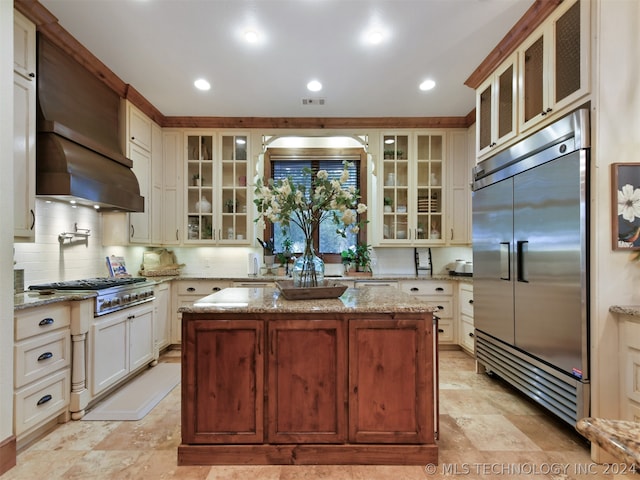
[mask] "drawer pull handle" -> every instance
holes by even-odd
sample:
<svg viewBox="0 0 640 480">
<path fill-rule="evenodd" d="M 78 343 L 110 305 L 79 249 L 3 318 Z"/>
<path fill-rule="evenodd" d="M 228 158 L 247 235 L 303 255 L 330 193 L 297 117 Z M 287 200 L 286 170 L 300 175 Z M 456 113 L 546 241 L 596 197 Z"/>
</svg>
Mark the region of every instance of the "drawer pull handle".
<svg viewBox="0 0 640 480">
<path fill-rule="evenodd" d="M 444 330 L 442 329 L 438 329 L 438 333 L 444 333 Z"/>
<path fill-rule="evenodd" d="M 444 291 L 444 288 L 440 287 L 437 287 L 435 290 L 439 292 Z"/>
<path fill-rule="evenodd" d="M 419 288 L 416 287 L 412 287 L 410 290 L 410 291 L 415 292 L 419 291 Z"/>
<path fill-rule="evenodd" d="M 51 352 L 44 352 L 46 353 L 42 353 L 37 359 L 38 362 L 42 361 L 47 360 L 53 357 L 53 353 Z"/>
<path fill-rule="evenodd" d="M 45 395 L 41 398 L 38 400 L 37 405 L 39 406 L 44 404 L 52 400 L 52 395 L 48 394 L 46 395 Z"/>
<path fill-rule="evenodd" d="M 193 287 L 188 287 L 187 290 L 189 292 L 194 292 L 195 290 L 195 288 Z"/>
<path fill-rule="evenodd" d="M 215 292 L 222 290 L 221 289 L 220 287 L 214 287 L 213 286 L 212 291 L 216 291 Z"/>
<path fill-rule="evenodd" d="M 43 326 L 50 325 L 54 323 L 54 319 L 49 317 L 50 318 L 46 318 L 42 319 L 39 323 L 39 326 Z"/>
<path fill-rule="evenodd" d="M 439 305 L 436 307 L 440 310 L 444 310 L 444 306 Z"/>
</svg>

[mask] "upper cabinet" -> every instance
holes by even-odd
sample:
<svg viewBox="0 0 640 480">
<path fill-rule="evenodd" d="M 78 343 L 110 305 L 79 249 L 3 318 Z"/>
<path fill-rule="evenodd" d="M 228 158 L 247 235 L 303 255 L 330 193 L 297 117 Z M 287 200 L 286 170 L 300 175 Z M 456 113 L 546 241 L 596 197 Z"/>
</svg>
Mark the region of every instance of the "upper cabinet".
<svg viewBox="0 0 640 480">
<path fill-rule="evenodd" d="M 524 132 L 578 100 L 589 92 L 589 0 L 566 0 L 550 16 L 519 48 L 519 73 L 520 83 L 519 100 L 521 107 L 519 117 L 520 132 Z"/>
<path fill-rule="evenodd" d="M 35 194 L 36 134 L 36 30 L 35 25 L 18 12 L 14 11 L 14 103 L 14 150 L 13 168 L 14 176 L 14 240 L 19 241 L 35 241 Z"/>
<path fill-rule="evenodd" d="M 186 236 L 185 243 L 193 243 L 249 245 L 250 217 L 249 192 L 247 181 L 249 169 L 249 138 L 246 133 L 226 133 L 218 134 L 210 132 L 186 132 L 184 140 L 186 155 L 185 175 L 186 185 L 185 205 L 186 213 Z"/>
<path fill-rule="evenodd" d="M 377 238 L 376 245 L 384 246 L 397 245 L 405 246 L 409 245 L 440 244 L 444 243 L 442 235 L 444 225 L 445 135 L 442 131 L 433 133 L 387 134 L 382 135 L 381 157 L 378 182 L 379 186 L 379 203 L 382 207 L 377 214 L 380 219 L 381 231 L 377 230 L 375 234 Z"/>
<path fill-rule="evenodd" d="M 477 117 L 476 128 L 477 148 L 478 155 L 483 155 L 498 146 L 514 137 L 517 131 L 517 66 L 517 54 L 513 54 L 510 58 L 501 65 L 496 72 L 479 87 L 476 94 L 476 105 Z"/>
<path fill-rule="evenodd" d="M 556 8 L 476 90 L 476 155 L 481 160 L 514 142 L 519 135 L 526 135 L 564 115 L 587 101 L 590 90 L 590 2 L 586 0 L 565 0 Z"/>
</svg>

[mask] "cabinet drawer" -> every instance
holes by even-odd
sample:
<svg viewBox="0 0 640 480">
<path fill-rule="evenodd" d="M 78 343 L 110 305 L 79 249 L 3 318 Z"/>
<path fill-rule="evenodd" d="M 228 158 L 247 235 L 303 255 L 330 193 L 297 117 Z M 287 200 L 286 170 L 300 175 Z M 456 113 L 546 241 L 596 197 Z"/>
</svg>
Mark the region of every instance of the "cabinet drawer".
<svg viewBox="0 0 640 480">
<path fill-rule="evenodd" d="M 16 391 L 14 395 L 15 409 L 15 433 L 19 435 L 62 413 L 69 406 L 70 390 L 70 369 L 67 368 L 21 390 Z"/>
<path fill-rule="evenodd" d="M 453 322 L 450 320 L 442 320 L 442 319 L 438 321 L 438 343 L 443 344 L 454 343 L 454 333 Z"/>
<path fill-rule="evenodd" d="M 363 288 L 367 287 L 374 288 L 398 288 L 398 283 L 394 281 L 377 281 L 357 280 L 353 282 L 355 288 Z"/>
<path fill-rule="evenodd" d="M 473 317 L 474 313 L 473 304 L 473 288 L 470 289 L 466 286 L 462 286 L 460 292 L 460 296 L 459 300 L 460 304 L 460 313 Z"/>
<path fill-rule="evenodd" d="M 460 337 L 459 341 L 460 345 L 472 352 L 473 352 L 475 347 L 474 336 L 474 327 L 472 319 L 468 318 L 463 314 L 461 317 L 461 326 Z"/>
<path fill-rule="evenodd" d="M 447 319 L 453 317 L 453 303 L 451 298 L 444 297 L 430 296 L 416 296 L 421 300 L 425 302 L 431 306 L 436 307 L 438 310 L 432 313 L 442 319 Z"/>
<path fill-rule="evenodd" d="M 15 344 L 15 387 L 18 388 L 60 369 L 70 365 L 71 349 L 71 338 L 69 329 L 65 329 L 38 336 Z"/>
<path fill-rule="evenodd" d="M 400 284 L 400 289 L 407 293 L 415 295 L 453 295 L 453 287 L 451 282 L 443 281 L 435 281 L 425 280 L 423 281 L 402 281 Z"/>
<path fill-rule="evenodd" d="M 22 311 L 15 315 L 15 340 L 21 340 L 35 335 L 70 326 L 70 305 L 67 303 L 51 305 Z"/>
<path fill-rule="evenodd" d="M 193 295 L 199 298 L 209 295 L 223 289 L 231 286 L 230 282 L 188 281 L 179 281 L 177 287 L 177 295 Z"/>
<path fill-rule="evenodd" d="M 640 322 L 630 321 L 626 321 L 624 331 L 625 329 L 625 342 L 627 346 L 635 349 L 640 350 Z"/>
</svg>

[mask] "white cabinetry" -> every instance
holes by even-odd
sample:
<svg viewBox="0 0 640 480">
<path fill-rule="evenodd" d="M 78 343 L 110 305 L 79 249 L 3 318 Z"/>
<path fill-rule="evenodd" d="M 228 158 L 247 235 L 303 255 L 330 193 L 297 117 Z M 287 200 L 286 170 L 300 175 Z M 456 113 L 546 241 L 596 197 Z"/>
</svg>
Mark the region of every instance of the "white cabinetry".
<svg viewBox="0 0 640 480">
<path fill-rule="evenodd" d="M 149 302 L 144 304 L 126 309 L 110 314 L 95 319 L 90 330 L 89 346 L 91 371 L 89 379 L 89 387 L 92 398 L 113 386 L 141 367 L 154 361 L 155 357 L 153 321 L 153 304 Z"/>
<path fill-rule="evenodd" d="M 152 209 L 153 205 L 152 190 L 152 121 L 129 102 L 126 102 L 127 155 L 133 162 L 132 169 L 139 183 L 140 195 L 144 197 L 144 212 L 129 213 L 129 221 L 130 225 L 129 240 L 132 243 L 152 244 Z"/>
<path fill-rule="evenodd" d="M 181 131 L 163 131 L 162 161 L 162 172 L 163 178 L 162 193 L 160 203 L 162 245 L 173 245 L 180 244 L 184 236 L 181 232 L 182 216 L 182 191 L 183 165 L 182 161 L 183 151 L 183 135 Z"/>
<path fill-rule="evenodd" d="M 438 309 L 433 313 L 438 319 L 438 344 L 449 344 L 453 345 L 455 342 L 455 330 L 453 300 L 453 287 L 452 282 L 448 281 L 428 280 L 413 280 L 409 281 L 400 281 L 400 287 L 401 291 L 415 296 Z"/>
<path fill-rule="evenodd" d="M 216 134 L 212 132 L 187 132 L 185 136 L 186 160 L 185 229 L 187 233 L 184 243 L 198 243 L 230 245 L 249 245 L 251 241 L 250 195 L 248 186 L 249 164 L 249 152 L 248 135 L 241 133 L 232 133 Z"/>
<path fill-rule="evenodd" d="M 471 173 L 474 161 L 469 152 L 468 135 L 467 130 L 453 130 L 447 133 L 448 149 L 447 169 L 449 181 L 447 191 L 448 199 L 446 212 L 447 224 L 446 236 L 445 240 L 448 245 L 470 245 L 472 240 L 471 223 Z"/>
<path fill-rule="evenodd" d="M 204 280 L 176 280 L 172 287 L 172 312 L 175 312 L 172 316 L 171 331 L 171 344 L 181 344 L 181 333 L 182 319 L 181 315 L 177 310 L 182 306 L 187 306 L 199 299 L 221 290 L 232 286 L 232 281 Z"/>
<path fill-rule="evenodd" d="M 476 150 L 478 157 L 483 156 L 516 136 L 517 130 L 517 53 L 513 53 L 478 89 L 476 95 L 476 110 L 477 114 L 476 131 Z"/>
<path fill-rule="evenodd" d="M 566 111 L 565 107 L 570 106 L 587 94 L 590 89 L 589 81 L 590 69 L 589 46 L 589 31 L 590 23 L 589 14 L 590 2 L 586 0 L 567 0 L 562 3 L 545 21 L 518 49 L 519 75 L 519 129 L 521 133 Z"/>
<path fill-rule="evenodd" d="M 473 285 L 460 282 L 458 288 L 459 329 L 460 334 L 459 341 L 460 346 L 469 352 L 473 354 L 475 350 L 474 316 L 473 303 Z"/>
<path fill-rule="evenodd" d="M 154 289 L 155 296 L 154 305 L 154 330 L 156 351 L 158 352 L 170 345 L 170 318 L 171 296 L 171 282 L 163 282 L 156 285 Z"/>
<path fill-rule="evenodd" d="M 14 236 L 17 241 L 33 241 L 35 237 L 35 190 L 36 132 L 36 30 L 35 25 L 18 12 L 14 11 L 14 144 L 13 170 L 14 174 Z"/>
<path fill-rule="evenodd" d="M 620 398 L 620 408 L 623 419 L 640 422 L 640 317 L 629 315 L 622 315 L 621 320 L 619 333 L 620 383 L 621 387 Z"/>
<path fill-rule="evenodd" d="M 445 133 L 440 131 L 414 133 L 386 133 L 382 135 L 381 156 L 378 181 L 379 191 L 378 205 L 383 206 L 378 214 L 380 229 L 376 231 L 377 245 L 384 246 L 396 245 L 401 246 L 444 244 L 443 236 L 445 203 L 444 187 L 446 174 L 444 164 L 446 150 Z"/>
<path fill-rule="evenodd" d="M 70 306 L 66 303 L 40 307 L 16 312 L 14 318 L 15 325 L 14 372 L 15 432 L 19 439 L 58 417 L 59 422 L 68 420 L 68 408 L 71 390 L 71 353 Z"/>
</svg>

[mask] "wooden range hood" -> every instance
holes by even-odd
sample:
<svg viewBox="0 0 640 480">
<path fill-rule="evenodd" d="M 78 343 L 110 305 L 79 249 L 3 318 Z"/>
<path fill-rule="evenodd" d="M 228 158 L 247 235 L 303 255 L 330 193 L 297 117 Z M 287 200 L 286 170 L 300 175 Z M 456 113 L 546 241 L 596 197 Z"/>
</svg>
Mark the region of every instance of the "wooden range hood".
<svg viewBox="0 0 640 480">
<path fill-rule="evenodd" d="M 116 210 L 134 212 L 144 211 L 144 198 L 140 194 L 139 184 L 132 170 L 132 161 L 123 155 L 120 134 L 120 98 L 116 93 L 44 36 L 38 35 L 36 190 L 38 196 L 69 200 L 74 199 L 81 204 L 98 205 L 104 210 Z"/>
</svg>

